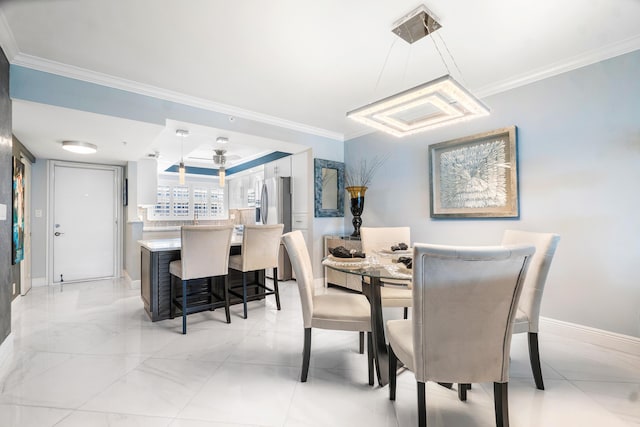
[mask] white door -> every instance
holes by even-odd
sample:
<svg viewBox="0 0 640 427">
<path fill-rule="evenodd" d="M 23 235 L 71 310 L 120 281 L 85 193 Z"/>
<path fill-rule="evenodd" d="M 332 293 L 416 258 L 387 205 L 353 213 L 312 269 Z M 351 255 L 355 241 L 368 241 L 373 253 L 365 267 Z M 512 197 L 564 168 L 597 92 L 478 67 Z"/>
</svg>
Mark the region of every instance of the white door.
<svg viewBox="0 0 640 427">
<path fill-rule="evenodd" d="M 85 166 L 54 164 L 53 179 L 53 225 L 52 229 L 53 249 L 53 283 L 116 277 L 117 219 L 118 206 L 117 189 L 118 176 L 116 168 L 86 165 Z"/>
<path fill-rule="evenodd" d="M 21 278 L 20 291 L 21 295 L 25 295 L 32 287 L 31 263 L 31 162 L 22 156 L 22 161 L 24 165 L 24 182 L 25 186 L 24 197 L 24 252 L 24 258 L 20 265 L 20 270 Z"/>
</svg>

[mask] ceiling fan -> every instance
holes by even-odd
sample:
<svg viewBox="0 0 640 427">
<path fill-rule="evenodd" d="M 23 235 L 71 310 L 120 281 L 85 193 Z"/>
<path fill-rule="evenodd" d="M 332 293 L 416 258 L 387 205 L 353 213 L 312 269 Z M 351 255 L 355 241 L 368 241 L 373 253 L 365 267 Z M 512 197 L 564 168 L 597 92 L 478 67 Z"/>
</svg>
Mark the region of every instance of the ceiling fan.
<svg viewBox="0 0 640 427">
<path fill-rule="evenodd" d="M 226 164 L 226 161 L 233 161 L 240 160 L 241 156 L 233 154 L 229 155 L 226 155 L 226 150 L 214 150 L 213 161 L 214 161 L 214 165 L 219 166 L 219 164 L 223 159 Z M 192 156 L 188 156 L 187 159 L 193 160 L 208 161 L 211 159 L 208 157 Z"/>
<path fill-rule="evenodd" d="M 224 167 L 226 163 L 227 157 L 225 154 L 227 150 L 221 149 L 214 149 L 214 151 L 213 160 L 215 165 L 220 167 Z"/>
</svg>

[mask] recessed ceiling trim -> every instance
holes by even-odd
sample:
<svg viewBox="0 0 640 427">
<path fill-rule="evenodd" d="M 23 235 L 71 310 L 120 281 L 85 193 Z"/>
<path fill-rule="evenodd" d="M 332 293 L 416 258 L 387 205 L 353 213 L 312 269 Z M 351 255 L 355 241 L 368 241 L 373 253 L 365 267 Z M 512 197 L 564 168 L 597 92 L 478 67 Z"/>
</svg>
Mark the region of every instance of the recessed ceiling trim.
<svg viewBox="0 0 640 427">
<path fill-rule="evenodd" d="M 247 170 L 279 159 L 284 157 L 291 156 L 291 153 L 288 153 L 276 151 L 245 163 L 226 169 L 226 174 L 227 176 Z M 186 166 L 186 173 L 194 175 L 218 176 L 218 169 L 208 168 L 193 166 Z M 174 164 L 164 170 L 164 172 L 169 172 L 178 173 L 178 165 Z"/>
</svg>

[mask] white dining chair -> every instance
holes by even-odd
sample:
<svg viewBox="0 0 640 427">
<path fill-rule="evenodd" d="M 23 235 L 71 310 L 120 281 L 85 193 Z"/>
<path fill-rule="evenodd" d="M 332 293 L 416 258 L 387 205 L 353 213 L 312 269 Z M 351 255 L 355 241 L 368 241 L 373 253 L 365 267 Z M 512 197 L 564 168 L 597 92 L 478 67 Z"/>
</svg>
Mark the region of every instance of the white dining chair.
<svg viewBox="0 0 640 427">
<path fill-rule="evenodd" d="M 373 385 L 373 349 L 371 331 L 371 309 L 367 299 L 363 294 L 347 293 L 341 293 L 316 295 L 313 286 L 314 281 L 311 260 L 301 231 L 297 230 L 283 235 L 283 240 L 294 270 L 300 296 L 303 315 L 304 336 L 303 361 L 301 375 L 301 382 L 307 382 L 310 361 L 312 328 L 361 332 L 367 332 L 367 355 L 368 363 L 369 385 Z"/>
<path fill-rule="evenodd" d="M 528 333 L 528 339 L 530 362 L 536 386 L 539 390 L 544 390 L 544 385 L 541 368 L 538 339 L 540 311 L 544 289 L 552 261 L 560 239 L 559 234 L 549 233 L 542 233 L 513 230 L 506 230 L 503 235 L 502 245 L 523 244 L 530 244 L 536 246 L 536 252 L 532 259 L 526 279 L 514 322 L 513 333 Z"/>
<path fill-rule="evenodd" d="M 535 249 L 533 245 L 474 247 L 430 245 L 415 243 L 414 247 L 413 266 L 413 311 L 411 320 L 391 320 L 387 322 L 389 346 L 389 399 L 396 400 L 397 360 L 414 373 L 418 388 L 418 424 L 422 427 L 427 425 L 425 382 L 456 383 L 493 382 L 496 425 L 500 427 L 509 425 L 508 404 L 509 359 L 513 323 L 528 266 Z"/>
<path fill-rule="evenodd" d="M 391 247 L 402 242 L 410 246 L 411 242 L 410 231 L 410 227 L 360 227 L 360 234 L 362 250 L 367 256 L 373 255 L 377 252 L 384 250 L 390 250 Z M 404 308 L 404 319 L 408 318 L 408 307 L 412 307 L 412 299 L 411 280 L 393 279 L 382 279 L 383 285 L 380 289 L 382 305 L 384 307 L 400 307 Z"/>
</svg>

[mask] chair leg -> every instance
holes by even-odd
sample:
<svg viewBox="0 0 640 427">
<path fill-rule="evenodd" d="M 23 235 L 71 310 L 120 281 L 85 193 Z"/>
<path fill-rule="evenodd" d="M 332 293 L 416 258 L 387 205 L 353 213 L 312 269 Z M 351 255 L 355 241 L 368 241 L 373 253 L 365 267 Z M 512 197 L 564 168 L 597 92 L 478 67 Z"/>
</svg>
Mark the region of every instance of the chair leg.
<svg viewBox="0 0 640 427">
<path fill-rule="evenodd" d="M 408 307 L 404 307 L 404 319 L 408 319 Z"/>
<path fill-rule="evenodd" d="M 175 292 L 175 284 L 174 277 L 176 276 L 171 275 L 170 278 L 170 318 L 173 319 L 175 318 L 175 305 L 174 301 L 176 297 Z"/>
<path fill-rule="evenodd" d="M 275 296 L 276 298 L 277 310 L 281 310 L 281 306 L 279 293 L 278 280 L 278 271 L 277 267 L 273 267 L 273 280 Z"/>
<path fill-rule="evenodd" d="M 528 339 L 530 362 L 536 386 L 540 390 L 545 390 L 544 386 L 541 368 L 539 352 L 538 339 L 538 334 L 529 332 L 528 335 Z"/>
<path fill-rule="evenodd" d="M 243 272 L 242 275 L 243 295 L 243 302 L 244 318 L 247 319 L 247 272 Z"/>
<path fill-rule="evenodd" d="M 425 388 L 425 383 L 419 381 L 417 382 L 418 390 L 418 418 L 419 424 L 418 422 L 419 427 L 427 427 L 426 411 Z"/>
<path fill-rule="evenodd" d="M 225 275 L 223 281 L 224 279 L 224 290 L 225 306 L 225 310 L 226 320 L 229 325 L 231 323 L 230 310 L 230 303 L 229 290 L 228 279 L 228 275 Z"/>
<path fill-rule="evenodd" d="M 370 386 L 374 386 L 374 358 L 373 343 L 373 339 L 372 332 L 367 332 L 367 349 L 368 371 L 368 382 Z"/>
<path fill-rule="evenodd" d="M 470 388 L 470 384 L 464 383 L 459 383 L 458 386 L 458 396 L 460 401 L 466 401 L 467 399 L 467 392 Z"/>
<path fill-rule="evenodd" d="M 311 342 L 311 328 L 305 328 L 304 333 L 304 337 L 303 360 L 301 376 L 301 382 L 306 382 L 308 374 L 310 358 Z"/>
<path fill-rule="evenodd" d="M 509 427 L 508 400 L 508 383 L 494 383 L 494 400 L 496 423 L 496 427 Z"/>
<path fill-rule="evenodd" d="M 389 363 L 389 399 L 395 402 L 396 398 L 396 389 L 397 381 L 396 383 L 397 375 L 397 358 L 390 344 L 388 345 Z"/>
<path fill-rule="evenodd" d="M 359 333 L 359 354 L 364 354 L 364 333 L 365 332 L 361 331 Z"/>
<path fill-rule="evenodd" d="M 186 280 L 182 280 L 182 324 L 183 322 L 182 329 L 182 333 L 185 334 L 187 333 L 187 282 Z"/>
</svg>

